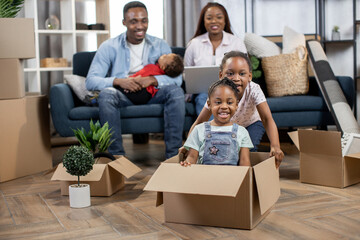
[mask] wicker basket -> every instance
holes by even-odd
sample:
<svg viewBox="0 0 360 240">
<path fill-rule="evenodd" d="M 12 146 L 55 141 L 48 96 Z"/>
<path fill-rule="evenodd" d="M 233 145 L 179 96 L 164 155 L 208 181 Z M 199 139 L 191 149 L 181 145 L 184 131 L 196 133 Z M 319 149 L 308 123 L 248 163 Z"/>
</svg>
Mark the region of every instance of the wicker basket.
<svg viewBox="0 0 360 240">
<path fill-rule="evenodd" d="M 288 54 L 282 54 L 274 56 L 262 58 L 262 67 L 264 72 L 265 78 L 268 94 L 271 97 L 278 97 L 287 95 L 306 94 L 309 89 L 309 84 L 307 68 L 307 51 L 305 47 L 299 46 L 294 53 Z M 303 55 L 303 58 L 301 59 L 300 55 Z"/>
<path fill-rule="evenodd" d="M 45 68 L 54 67 L 68 67 L 68 63 L 66 59 L 64 58 L 43 58 L 45 59 L 41 59 L 40 66 Z"/>
</svg>

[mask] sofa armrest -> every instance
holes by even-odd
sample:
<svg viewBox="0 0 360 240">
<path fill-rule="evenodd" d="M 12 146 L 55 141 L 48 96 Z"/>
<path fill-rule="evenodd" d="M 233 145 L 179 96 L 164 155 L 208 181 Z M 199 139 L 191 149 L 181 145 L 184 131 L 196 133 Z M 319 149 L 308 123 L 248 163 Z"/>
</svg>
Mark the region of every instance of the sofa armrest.
<svg viewBox="0 0 360 240">
<path fill-rule="evenodd" d="M 355 95 L 355 89 L 354 82 L 352 78 L 348 76 L 336 76 L 336 77 L 343 92 L 350 107 L 352 108 L 354 103 Z M 309 91 L 308 95 L 317 96 L 322 96 L 320 89 L 316 80 L 315 77 L 309 77 Z"/>
<path fill-rule="evenodd" d="M 61 134 L 62 129 L 67 128 L 68 128 L 69 116 L 69 112 L 72 108 L 76 107 L 75 106 L 74 100 L 72 92 L 70 88 L 67 84 L 61 83 L 62 84 L 57 84 L 53 85 L 50 89 L 50 110 L 52 118 L 53 123 L 56 130 Z"/>
<path fill-rule="evenodd" d="M 336 76 L 336 77 L 345 96 L 347 101 L 351 108 L 352 108 L 354 104 L 355 94 L 355 90 L 354 81 L 351 77 L 347 76 Z"/>
</svg>

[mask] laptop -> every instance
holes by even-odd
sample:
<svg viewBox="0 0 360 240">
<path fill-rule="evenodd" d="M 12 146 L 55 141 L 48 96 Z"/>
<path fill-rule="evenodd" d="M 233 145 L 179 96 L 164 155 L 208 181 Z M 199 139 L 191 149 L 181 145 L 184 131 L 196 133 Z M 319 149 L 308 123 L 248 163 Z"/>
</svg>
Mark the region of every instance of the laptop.
<svg viewBox="0 0 360 240">
<path fill-rule="evenodd" d="M 185 66 L 184 70 L 184 74 L 183 78 L 185 82 L 186 93 L 194 94 L 203 93 L 207 93 L 209 88 L 212 83 L 218 80 L 219 80 L 219 66 Z"/>
</svg>

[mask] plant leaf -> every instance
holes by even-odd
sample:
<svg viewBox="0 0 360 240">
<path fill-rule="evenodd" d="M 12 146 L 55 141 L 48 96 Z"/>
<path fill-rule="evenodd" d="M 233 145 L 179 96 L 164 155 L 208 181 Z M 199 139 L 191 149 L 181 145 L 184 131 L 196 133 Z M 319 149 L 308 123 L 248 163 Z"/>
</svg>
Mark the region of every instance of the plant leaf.
<svg viewBox="0 0 360 240">
<path fill-rule="evenodd" d="M 254 56 L 251 56 L 250 58 L 252 66 L 253 71 L 257 69 L 258 68 L 260 63 L 259 59 Z"/>
<path fill-rule="evenodd" d="M 24 0 L 0 0 L 0 18 L 14 18 L 22 8 L 24 3 Z"/>
</svg>

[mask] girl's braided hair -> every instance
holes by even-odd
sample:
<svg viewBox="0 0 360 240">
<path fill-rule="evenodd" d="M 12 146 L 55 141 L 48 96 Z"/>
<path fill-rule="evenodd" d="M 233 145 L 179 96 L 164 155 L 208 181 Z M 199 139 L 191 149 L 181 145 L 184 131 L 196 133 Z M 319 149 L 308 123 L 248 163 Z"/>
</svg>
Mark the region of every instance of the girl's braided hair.
<svg viewBox="0 0 360 240">
<path fill-rule="evenodd" d="M 239 51 L 232 51 L 225 53 L 225 54 L 220 65 L 220 71 L 223 71 L 223 68 L 226 62 L 229 58 L 237 57 L 241 57 L 241 58 L 245 59 L 249 67 L 249 71 L 252 72 L 252 67 L 251 62 L 247 54 Z"/>
<path fill-rule="evenodd" d="M 226 86 L 230 88 L 234 93 L 238 101 L 239 100 L 240 100 L 239 90 L 237 89 L 237 85 L 231 80 L 226 77 L 222 79 L 215 82 L 209 87 L 208 93 L 208 97 L 209 99 L 211 95 L 217 87 L 222 86 Z"/>
</svg>

